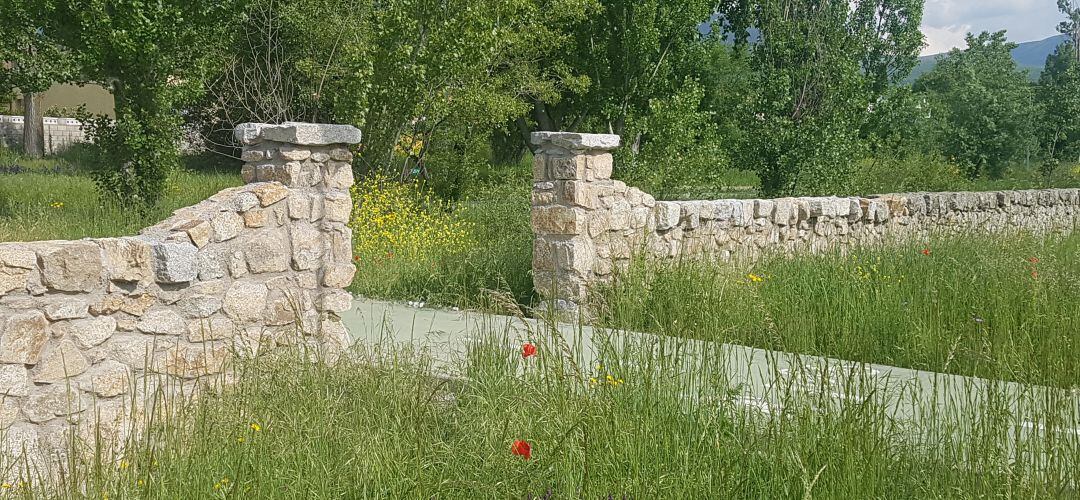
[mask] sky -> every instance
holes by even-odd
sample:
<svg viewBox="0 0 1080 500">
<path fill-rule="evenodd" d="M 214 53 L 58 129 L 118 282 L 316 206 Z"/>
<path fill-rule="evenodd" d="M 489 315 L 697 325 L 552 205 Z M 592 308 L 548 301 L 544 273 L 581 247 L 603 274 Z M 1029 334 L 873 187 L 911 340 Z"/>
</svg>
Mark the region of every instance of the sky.
<svg viewBox="0 0 1080 500">
<path fill-rule="evenodd" d="M 1062 17 L 1057 10 L 1056 0 L 926 0 L 922 28 L 928 45 L 922 51 L 923 55 L 946 52 L 953 47 L 964 47 L 965 33 L 972 32 L 1007 30 L 1008 39 L 1015 42 L 1041 40 L 1057 34 L 1056 27 Z"/>
</svg>

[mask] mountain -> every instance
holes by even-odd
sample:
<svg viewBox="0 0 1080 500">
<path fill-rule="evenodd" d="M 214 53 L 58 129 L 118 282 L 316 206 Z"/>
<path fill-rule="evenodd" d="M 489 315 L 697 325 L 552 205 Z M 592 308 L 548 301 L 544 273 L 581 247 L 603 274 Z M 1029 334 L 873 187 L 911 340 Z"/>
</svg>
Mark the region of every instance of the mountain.
<svg viewBox="0 0 1080 500">
<path fill-rule="evenodd" d="M 1047 56 L 1053 53 L 1059 45 L 1069 38 L 1063 34 L 1040 40 L 1020 43 L 1011 53 L 1019 68 L 1028 70 L 1029 78 L 1033 81 L 1037 80 L 1044 66 Z M 935 54 L 920 57 L 919 62 L 906 81 L 909 83 L 914 81 L 919 76 L 931 70 L 936 64 L 938 58 L 945 54 Z"/>
</svg>

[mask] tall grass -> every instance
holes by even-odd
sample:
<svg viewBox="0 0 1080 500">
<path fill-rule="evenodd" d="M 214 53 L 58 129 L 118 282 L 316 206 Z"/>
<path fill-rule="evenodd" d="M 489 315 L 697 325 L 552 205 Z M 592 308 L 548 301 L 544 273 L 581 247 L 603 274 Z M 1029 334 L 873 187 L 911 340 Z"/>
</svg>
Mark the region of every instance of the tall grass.
<svg viewBox="0 0 1080 500">
<path fill-rule="evenodd" d="M 611 286 L 601 292 L 598 307 L 604 324 L 657 333 L 943 372 L 1080 388 L 1080 233 L 1067 236 L 965 236 L 936 240 L 928 244 L 907 244 L 794 257 L 775 256 L 747 266 L 686 261 L 672 265 L 637 262 Z"/>
<path fill-rule="evenodd" d="M 139 211 L 120 205 L 113 200 L 101 197 L 87 172 L 64 158 L 52 158 L 30 161 L 9 155 L 0 155 L 0 160 L 17 163 L 29 170 L 21 173 L 0 173 L 0 241 L 30 241 L 130 235 L 169 216 L 173 210 L 198 203 L 224 188 L 241 184 L 238 172 L 181 170 L 174 173 L 169 179 L 164 197 L 157 206 Z"/>
<path fill-rule="evenodd" d="M 582 352 L 564 350 L 555 331 L 546 328 L 530 336 L 541 347 L 538 356 L 522 360 L 520 345 L 495 328 L 474 332 L 478 339 L 458 369 L 465 378 L 443 379 L 432 377 L 432 361 L 424 352 L 385 344 L 360 346 L 356 355 L 332 365 L 306 362 L 292 354 L 243 362 L 235 384 L 220 395 L 209 394 L 187 410 L 153 424 L 147 438 L 130 443 L 122 457 L 99 456 L 81 467 L 62 492 L 39 489 L 26 497 L 53 495 L 74 498 L 940 498 L 1004 497 L 1067 498 L 1075 496 L 1080 453 L 1075 439 L 1058 439 L 1054 433 L 1007 440 L 1019 423 L 1004 405 L 994 405 L 994 389 L 982 395 L 989 403 L 974 414 L 958 406 L 941 408 L 930 418 L 903 423 L 891 417 L 889 396 L 879 392 L 843 404 L 822 400 L 818 391 L 784 397 L 786 404 L 766 415 L 739 403 L 721 350 L 707 350 L 697 357 L 655 356 L 656 344 L 634 340 L 600 351 L 601 366 L 578 365 Z M 514 440 L 528 441 L 533 451 L 529 461 L 510 452 Z M 605 383 L 607 373 L 624 383 Z"/>
</svg>

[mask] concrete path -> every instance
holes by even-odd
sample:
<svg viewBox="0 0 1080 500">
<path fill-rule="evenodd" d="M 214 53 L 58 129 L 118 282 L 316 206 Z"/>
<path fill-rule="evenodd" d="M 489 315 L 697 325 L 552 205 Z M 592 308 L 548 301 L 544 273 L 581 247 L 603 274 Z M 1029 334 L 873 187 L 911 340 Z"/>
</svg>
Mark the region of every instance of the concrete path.
<svg viewBox="0 0 1080 500">
<path fill-rule="evenodd" d="M 497 335 L 505 345 L 508 355 L 516 355 L 525 341 L 550 345 L 564 342 L 580 367 L 593 367 L 615 358 L 640 364 L 663 358 L 677 365 L 683 374 L 723 372 L 722 382 L 684 377 L 689 398 L 704 394 L 703 389 L 731 390 L 730 399 L 738 405 L 764 415 L 775 414 L 786 405 L 798 402 L 836 407 L 873 401 L 893 419 L 917 425 L 929 420 L 960 435 L 987 418 L 1006 418 L 1014 437 L 1050 432 L 1080 447 L 1080 393 L 1072 391 L 950 375 L 874 364 L 860 363 L 711 342 L 680 339 L 567 324 L 543 325 L 534 320 L 472 312 L 409 307 L 403 304 L 360 299 L 342 317 L 354 340 L 367 345 L 381 344 L 408 345 L 430 352 L 437 370 L 451 376 L 459 375 L 470 345 Z"/>
</svg>

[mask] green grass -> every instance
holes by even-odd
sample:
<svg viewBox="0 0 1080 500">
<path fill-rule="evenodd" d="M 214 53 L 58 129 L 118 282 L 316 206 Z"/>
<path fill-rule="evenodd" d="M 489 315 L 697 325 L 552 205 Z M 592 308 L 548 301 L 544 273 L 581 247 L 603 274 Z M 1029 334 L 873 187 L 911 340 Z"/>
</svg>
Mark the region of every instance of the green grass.
<svg viewBox="0 0 1080 500">
<path fill-rule="evenodd" d="M 771 419 L 735 404 L 718 352 L 688 364 L 644 356 L 641 344 L 603 354 L 604 368 L 578 366 L 548 330 L 533 334 L 541 353 L 526 361 L 497 331 L 485 330 L 460 371 L 469 378 L 450 381 L 432 378 L 430 360 L 416 353 L 378 345 L 363 346 L 362 356 L 333 365 L 306 362 L 288 353 L 242 364 L 235 386 L 174 414 L 159 414 L 146 438 L 131 443 L 121 457 L 101 452 L 78 464 L 59 491 L 25 490 L 26 497 L 111 498 L 897 498 L 1068 498 L 1076 494 L 1080 457 L 1076 440 L 1034 437 L 1010 448 L 1008 437 L 1019 422 L 993 405 L 974 415 L 956 406 L 945 409 L 933 420 L 900 423 L 887 416 L 887 398 L 877 394 L 851 405 L 825 406 L 813 393 L 792 397 Z M 509 453 L 518 438 L 532 444 L 531 460 Z M 588 383 L 588 378 L 611 373 L 625 384 Z M 1054 453 L 1054 462 L 1039 460 L 1047 452 Z"/>
<path fill-rule="evenodd" d="M 943 372 L 1080 388 L 1080 233 L 1064 237 L 1002 236 L 969 236 L 935 240 L 928 244 L 908 244 L 819 255 L 768 258 L 751 266 L 686 262 L 670 265 L 635 263 L 613 286 L 602 292 L 598 309 L 607 325 L 665 334 Z"/>
<path fill-rule="evenodd" d="M 0 173 L 0 241 L 31 241 L 133 235 L 143 228 L 167 218 L 175 209 L 196 204 L 224 188 L 241 184 L 239 173 L 185 168 L 174 173 L 169 180 L 164 197 L 158 205 L 144 211 L 133 211 L 99 195 L 93 182 L 84 170 L 64 158 L 49 158 L 32 161 L 0 153 L 0 166 L 15 164 L 29 168 L 29 172 L 14 174 Z"/>
</svg>

